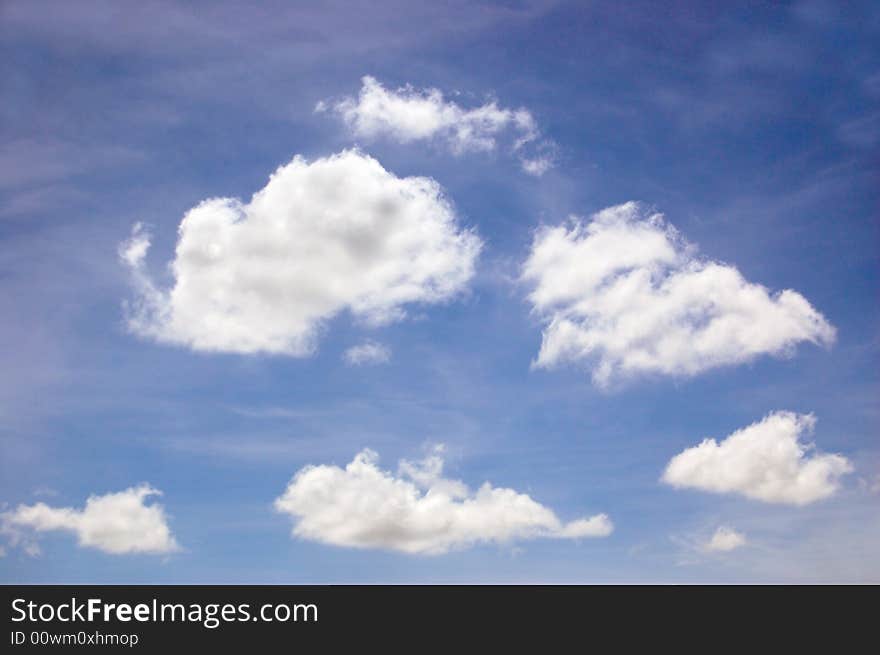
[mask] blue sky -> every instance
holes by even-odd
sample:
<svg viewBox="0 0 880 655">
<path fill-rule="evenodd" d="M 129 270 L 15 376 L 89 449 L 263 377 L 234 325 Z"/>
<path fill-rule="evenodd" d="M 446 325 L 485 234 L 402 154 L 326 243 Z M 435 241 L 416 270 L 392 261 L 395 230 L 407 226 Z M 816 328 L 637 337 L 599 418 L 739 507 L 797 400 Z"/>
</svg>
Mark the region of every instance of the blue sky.
<svg viewBox="0 0 880 655">
<path fill-rule="evenodd" d="M 9 3 L 0 8 L 0 294 L 3 364 L 0 379 L 0 498 L 8 517 L 20 507 L 83 508 L 87 498 L 148 484 L 156 489 L 177 548 L 167 553 L 113 553 L 78 542 L 77 529 L 33 529 L 34 523 L 7 524 L 0 573 L 3 582 L 191 583 L 496 582 L 880 582 L 880 510 L 878 246 L 880 108 L 880 12 L 870 3 L 749 4 L 734 10 L 722 3 L 529 3 L 327 3 L 183 6 L 163 3 Z M 246 202 L 297 154 L 312 162 L 353 147 L 377 161 L 391 178 L 428 177 L 438 183 L 455 209 L 455 230 L 477 234 L 483 246 L 467 281 L 441 302 L 406 302 L 406 317 L 375 326 L 347 306 L 321 321 L 316 347 L 308 356 L 199 350 L 186 342 L 133 334 L 122 305 L 139 293 L 118 253 L 139 221 L 152 237 L 143 264 L 158 286 L 168 289 L 181 218 L 206 198 L 233 197 Z M 766 353 L 689 374 L 634 374 L 606 388 L 591 379 L 595 359 L 577 359 L 549 369 L 534 367 L 548 319 L 535 309 L 521 271 L 541 230 L 632 201 L 661 214 L 708 260 L 735 267 L 748 283 L 797 291 L 837 332 L 832 344 L 799 342 L 783 356 Z M 292 534 L 295 518 L 272 507 L 297 471 L 310 464 L 343 467 L 366 447 L 379 454 L 379 467 L 396 476 L 398 460 L 419 460 L 444 443 L 444 478 L 517 490 L 566 522 L 605 512 L 614 532 L 577 538 L 478 539 L 432 555 Z M 779 410 L 814 416 L 816 453 L 843 456 L 851 468 L 821 500 L 795 504 L 660 482 L 669 459 L 711 436 L 719 441 Z M 529 112 L 539 133 L 526 147 L 544 147 L 553 165 L 540 176 L 524 173 L 510 123 L 492 148 L 455 152 L 441 135 L 411 140 L 359 130 L 336 109 L 347 97 L 356 103 L 366 75 L 403 98 L 435 88 L 464 111 L 486 105 Z M 368 339 L 390 350 L 389 361 L 352 366 L 343 353 Z M 734 529 L 746 543 L 728 550 L 707 547 L 719 527 Z"/>
</svg>

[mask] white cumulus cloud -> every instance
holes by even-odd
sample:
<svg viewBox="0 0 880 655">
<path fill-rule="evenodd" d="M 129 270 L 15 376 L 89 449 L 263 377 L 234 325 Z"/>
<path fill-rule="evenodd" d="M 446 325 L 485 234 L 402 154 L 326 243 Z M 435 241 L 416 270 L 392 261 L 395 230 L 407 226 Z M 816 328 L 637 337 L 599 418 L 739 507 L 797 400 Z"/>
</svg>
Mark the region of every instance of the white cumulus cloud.
<svg viewBox="0 0 880 655">
<path fill-rule="evenodd" d="M 357 151 L 350 150 L 310 162 L 298 156 L 277 170 L 266 185 L 246 203 L 233 198 L 209 198 L 189 211 L 181 221 L 175 256 L 169 267 L 174 278 L 172 288 L 162 289 L 148 275 L 144 263 L 150 241 L 142 226 L 136 224 L 132 237 L 120 249 L 120 258 L 132 271 L 138 296 L 127 307 L 128 326 L 135 334 L 197 350 L 306 356 L 314 351 L 321 323 L 345 310 L 368 324 L 383 324 L 403 318 L 408 303 L 435 303 L 448 300 L 466 288 L 482 243 L 473 232 L 460 227 L 453 207 L 435 180 L 419 177 L 399 178 L 383 168 L 378 161 Z"/>
<path fill-rule="evenodd" d="M 529 296 L 535 313 L 545 322 L 541 347 L 534 366 L 548 368 L 567 362 L 590 362 L 594 383 L 604 387 L 619 379 L 641 374 L 691 376 L 716 367 L 743 363 L 761 355 L 788 355 L 800 341 L 829 345 L 835 340 L 835 329 L 802 295 L 790 289 L 771 294 L 765 287 L 747 281 L 735 267 L 698 257 L 694 246 L 686 242 L 660 214 L 646 214 L 636 202 L 607 208 L 585 221 L 573 217 L 569 224 L 538 229 L 522 273 L 523 280 L 532 286 Z"/>
<path fill-rule="evenodd" d="M 293 534 L 301 538 L 345 547 L 386 549 L 416 554 L 434 555 L 483 543 L 508 543 L 515 540 L 543 537 L 565 538 L 602 537 L 612 533 L 613 525 L 604 513 L 563 524 L 553 511 L 526 495 L 507 488 L 497 488 L 486 482 L 474 492 L 462 482 L 442 477 L 442 449 L 438 449 L 421 462 L 401 461 L 396 475 L 378 468 L 378 456 L 370 450 L 361 451 L 345 468 L 329 465 L 308 466 L 297 472 L 285 491 L 275 502 L 276 509 L 294 518 Z"/>
<path fill-rule="evenodd" d="M 381 364 L 390 361 L 391 355 L 390 349 L 386 346 L 374 341 L 368 340 L 349 348 L 344 352 L 343 357 L 346 362 L 351 365 Z"/>
<path fill-rule="evenodd" d="M 362 77 L 362 87 L 357 98 L 347 97 L 336 103 L 319 102 L 315 110 L 321 112 L 330 108 L 342 118 L 356 136 L 370 139 L 385 136 L 402 143 L 424 140 L 435 140 L 446 144 L 452 152 L 459 154 L 470 151 L 489 151 L 495 149 L 501 135 L 509 135 L 511 142 L 511 150 L 518 155 L 524 171 L 532 175 L 540 176 L 552 167 L 554 146 L 549 140 L 541 139 L 535 118 L 528 110 L 502 108 L 494 101 L 469 109 L 464 109 L 454 102 L 445 99 L 442 92 L 435 88 L 419 90 L 408 85 L 394 90 L 387 89 L 373 77 Z"/>
<path fill-rule="evenodd" d="M 678 488 L 693 488 L 716 493 L 737 493 L 750 498 L 770 503 L 804 505 L 832 496 L 839 487 L 839 477 L 854 470 L 851 464 L 843 455 L 812 453 L 813 444 L 801 442 L 801 437 L 812 433 L 816 422 L 813 415 L 781 411 L 770 414 L 760 421 L 736 431 L 720 442 L 712 438 L 704 439 L 699 445 L 688 448 L 671 459 L 662 476 L 662 481 Z"/>
<path fill-rule="evenodd" d="M 11 535 L 13 542 L 22 543 L 35 555 L 36 544 L 24 538 L 20 531 L 31 530 L 37 532 L 64 531 L 76 534 L 80 546 L 92 547 L 111 554 L 147 553 L 156 554 L 175 552 L 179 547 L 170 530 L 163 507 L 154 503 L 149 505 L 144 502 L 151 496 L 160 495 L 159 491 L 147 485 L 140 485 L 120 492 L 89 496 L 83 509 L 64 507 L 53 507 L 41 502 L 31 505 L 21 505 L 0 515 L 5 534 Z"/>
<path fill-rule="evenodd" d="M 746 537 L 741 533 L 732 528 L 725 526 L 719 526 L 708 541 L 704 545 L 705 550 L 717 552 L 728 552 L 744 546 L 747 542 Z"/>
</svg>

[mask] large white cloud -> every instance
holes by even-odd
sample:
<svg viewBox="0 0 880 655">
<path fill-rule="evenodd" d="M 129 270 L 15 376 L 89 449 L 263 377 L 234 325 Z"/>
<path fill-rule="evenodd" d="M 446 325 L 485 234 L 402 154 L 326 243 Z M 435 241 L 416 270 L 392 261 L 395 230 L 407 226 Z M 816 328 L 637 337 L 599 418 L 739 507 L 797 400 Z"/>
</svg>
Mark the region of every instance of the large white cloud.
<svg viewBox="0 0 880 655">
<path fill-rule="evenodd" d="M 297 537 L 346 547 L 387 549 L 417 554 L 437 554 L 482 543 L 507 543 L 515 540 L 542 537 L 571 538 L 608 536 L 614 528 L 605 513 L 563 524 L 551 509 L 509 488 L 496 488 L 487 482 L 474 492 L 460 481 L 442 478 L 443 460 L 439 450 L 420 462 L 401 461 L 397 475 L 379 469 L 377 454 L 364 449 L 344 468 L 330 465 L 308 466 L 298 472 L 275 503 L 276 509 L 295 518 L 293 533 Z"/>
<path fill-rule="evenodd" d="M 398 178 L 370 157 L 354 150 L 309 162 L 299 156 L 278 169 L 247 204 L 232 198 L 210 198 L 189 211 L 181 221 L 175 257 L 170 267 L 175 280 L 171 289 L 160 289 L 147 274 L 143 262 L 151 241 L 140 225 L 121 249 L 121 258 L 133 271 L 139 295 L 128 307 L 128 323 L 133 332 L 165 342 L 182 344 L 197 350 L 248 353 L 262 352 L 304 356 L 314 351 L 318 331 L 324 321 L 345 310 L 369 324 L 382 324 L 402 318 L 408 303 L 441 303 L 466 288 L 482 243 L 473 232 L 459 227 L 454 209 L 434 180 L 418 177 Z"/>
<path fill-rule="evenodd" d="M 31 505 L 22 505 L 1 515 L 4 532 L 21 540 L 20 530 L 29 529 L 37 532 L 66 531 L 75 534 L 81 546 L 92 547 L 111 554 L 147 553 L 160 554 L 177 551 L 179 547 L 170 530 L 164 510 L 160 504 L 145 504 L 146 499 L 161 493 L 148 485 L 140 485 L 120 492 L 89 496 L 83 509 L 65 507 L 55 508 L 41 502 Z"/>
<path fill-rule="evenodd" d="M 536 313 L 546 322 L 541 348 L 534 365 L 548 368 L 566 362 L 590 362 L 594 382 L 600 386 L 637 374 L 691 376 L 711 368 L 742 363 L 764 354 L 783 355 L 791 353 L 798 341 L 829 345 L 835 340 L 835 329 L 802 295 L 790 289 L 771 294 L 765 287 L 746 281 L 735 267 L 703 259 L 659 214 L 647 215 L 637 203 L 632 202 L 602 210 L 587 221 L 573 218 L 569 224 L 538 229 L 521 277 L 532 286 L 529 298 Z"/>
<path fill-rule="evenodd" d="M 662 481 L 678 488 L 693 488 L 716 493 L 738 493 L 750 498 L 770 503 L 805 505 L 833 495 L 839 486 L 839 478 L 854 469 L 843 455 L 810 453 L 814 446 L 801 441 L 801 437 L 812 433 L 816 422 L 813 415 L 779 411 L 770 414 L 763 419 L 733 433 L 720 442 L 710 438 L 704 439 L 699 445 L 686 449 L 670 460 L 662 476 Z"/>
<path fill-rule="evenodd" d="M 540 176 L 553 165 L 553 143 L 539 138 L 539 131 L 533 115 L 524 108 L 514 109 L 502 108 L 494 101 L 469 109 L 464 109 L 454 102 L 445 99 L 441 91 L 434 88 L 418 90 L 409 85 L 395 90 L 387 89 L 373 77 L 365 76 L 362 80 L 362 87 L 357 98 L 347 97 L 335 103 L 320 102 L 316 109 L 322 112 L 329 107 L 340 115 L 355 135 L 369 139 L 386 136 L 403 143 L 421 140 L 434 140 L 444 143 L 456 154 L 472 151 L 487 151 L 495 149 L 500 137 L 507 134 L 511 140 L 511 149 L 518 154 L 524 171 L 533 175 Z"/>
</svg>

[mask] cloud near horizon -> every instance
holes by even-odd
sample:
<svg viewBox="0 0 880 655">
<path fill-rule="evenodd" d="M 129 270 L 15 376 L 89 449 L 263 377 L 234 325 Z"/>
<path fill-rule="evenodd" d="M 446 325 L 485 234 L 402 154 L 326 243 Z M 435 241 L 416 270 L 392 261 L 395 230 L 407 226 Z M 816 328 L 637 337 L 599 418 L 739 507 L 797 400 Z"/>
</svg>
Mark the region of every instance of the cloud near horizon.
<svg viewBox="0 0 880 655">
<path fill-rule="evenodd" d="M 540 176 L 553 166 L 555 146 L 550 140 L 542 139 L 534 116 L 525 108 L 511 109 L 499 107 L 495 100 L 474 108 L 464 109 L 454 102 L 445 99 L 442 92 L 435 88 L 418 90 L 409 85 L 393 90 L 386 89 L 375 77 L 364 76 L 358 98 L 347 97 L 335 103 L 319 102 L 315 110 L 321 112 L 331 109 L 342 118 L 354 135 L 368 139 L 388 137 L 401 143 L 432 140 L 445 144 L 453 154 L 494 150 L 503 134 L 510 135 L 511 149 L 519 158 L 523 170 L 530 175 Z"/>
<path fill-rule="evenodd" d="M 587 221 L 573 217 L 568 224 L 538 229 L 522 271 L 522 280 L 532 287 L 528 296 L 534 311 L 545 324 L 535 367 L 550 368 L 566 363 L 586 363 L 592 367 L 592 381 L 601 387 L 638 375 L 693 376 L 713 368 L 745 363 L 761 355 L 789 356 L 800 341 L 830 346 L 835 341 L 835 329 L 801 294 L 789 289 L 771 294 L 765 287 L 747 281 L 735 267 L 698 257 L 695 246 L 686 242 L 661 214 L 649 214 L 633 201 L 597 212 Z"/>
<path fill-rule="evenodd" d="M 712 438 L 704 439 L 699 445 L 686 449 L 670 460 L 661 478 L 662 482 L 678 488 L 689 488 L 716 493 L 735 493 L 758 501 L 803 506 L 831 496 L 839 489 L 839 478 L 854 469 L 848 459 L 838 454 L 808 453 L 816 447 L 801 441 L 801 436 L 813 433 L 816 421 L 812 414 L 800 414 L 784 411 L 776 411 L 757 422 L 734 432 L 725 439 L 719 442 Z"/>
<path fill-rule="evenodd" d="M 89 496 L 83 509 L 64 507 L 56 508 L 41 502 L 31 505 L 21 505 L 0 515 L 3 531 L 14 542 L 23 542 L 28 553 L 35 554 L 39 552 L 35 544 L 23 539 L 20 531 L 27 529 L 35 532 L 62 531 L 76 534 L 79 546 L 95 548 L 103 552 L 116 555 L 141 553 L 152 554 L 168 554 L 180 549 L 167 523 L 167 517 L 162 506 L 158 504 L 147 505 L 144 500 L 162 493 L 146 483 L 120 492 Z"/>
<path fill-rule="evenodd" d="M 281 354 L 300 357 L 314 353 L 322 324 L 345 310 L 368 325 L 380 325 L 403 319 L 408 303 L 444 303 L 465 290 L 483 243 L 473 231 L 461 228 L 453 206 L 435 180 L 422 177 L 398 178 L 373 158 L 353 149 L 310 162 L 299 156 L 276 170 L 265 187 L 245 203 L 233 198 L 209 198 L 190 210 L 181 221 L 175 255 L 170 267 L 175 281 L 170 289 L 158 288 L 144 266 L 151 238 L 139 223 L 120 249 L 121 260 L 132 271 L 137 297 L 125 307 L 129 329 L 137 335 L 202 351 Z"/>
<path fill-rule="evenodd" d="M 732 528 L 725 526 L 720 526 L 715 531 L 710 539 L 704 544 L 703 549 L 707 551 L 716 552 L 729 552 L 746 545 L 747 541 L 745 535 Z"/>
<path fill-rule="evenodd" d="M 293 535 L 300 538 L 344 547 L 393 550 L 413 554 L 436 555 L 485 543 L 506 544 L 521 539 L 603 537 L 612 533 L 614 527 L 606 514 L 600 514 L 564 523 L 552 511 L 526 495 L 507 488 L 494 487 L 487 481 L 474 492 L 460 481 L 442 477 L 442 447 L 420 462 L 401 461 L 396 475 L 378 468 L 378 454 L 368 449 L 361 451 L 344 469 L 333 465 L 309 465 L 297 472 L 282 495 L 274 501 L 276 510 L 294 518 Z"/>
</svg>

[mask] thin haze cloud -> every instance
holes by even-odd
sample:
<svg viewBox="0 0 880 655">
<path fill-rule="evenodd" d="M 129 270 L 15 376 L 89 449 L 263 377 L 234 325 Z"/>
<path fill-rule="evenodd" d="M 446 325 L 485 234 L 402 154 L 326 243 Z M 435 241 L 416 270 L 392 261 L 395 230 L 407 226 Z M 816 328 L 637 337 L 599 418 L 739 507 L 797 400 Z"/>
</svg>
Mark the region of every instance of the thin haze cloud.
<svg viewBox="0 0 880 655">
<path fill-rule="evenodd" d="M 349 348 L 343 353 L 343 359 L 349 364 L 355 366 L 375 364 L 383 364 L 389 362 L 391 358 L 391 351 L 389 347 L 385 345 L 371 340 L 367 340 Z"/>
</svg>

